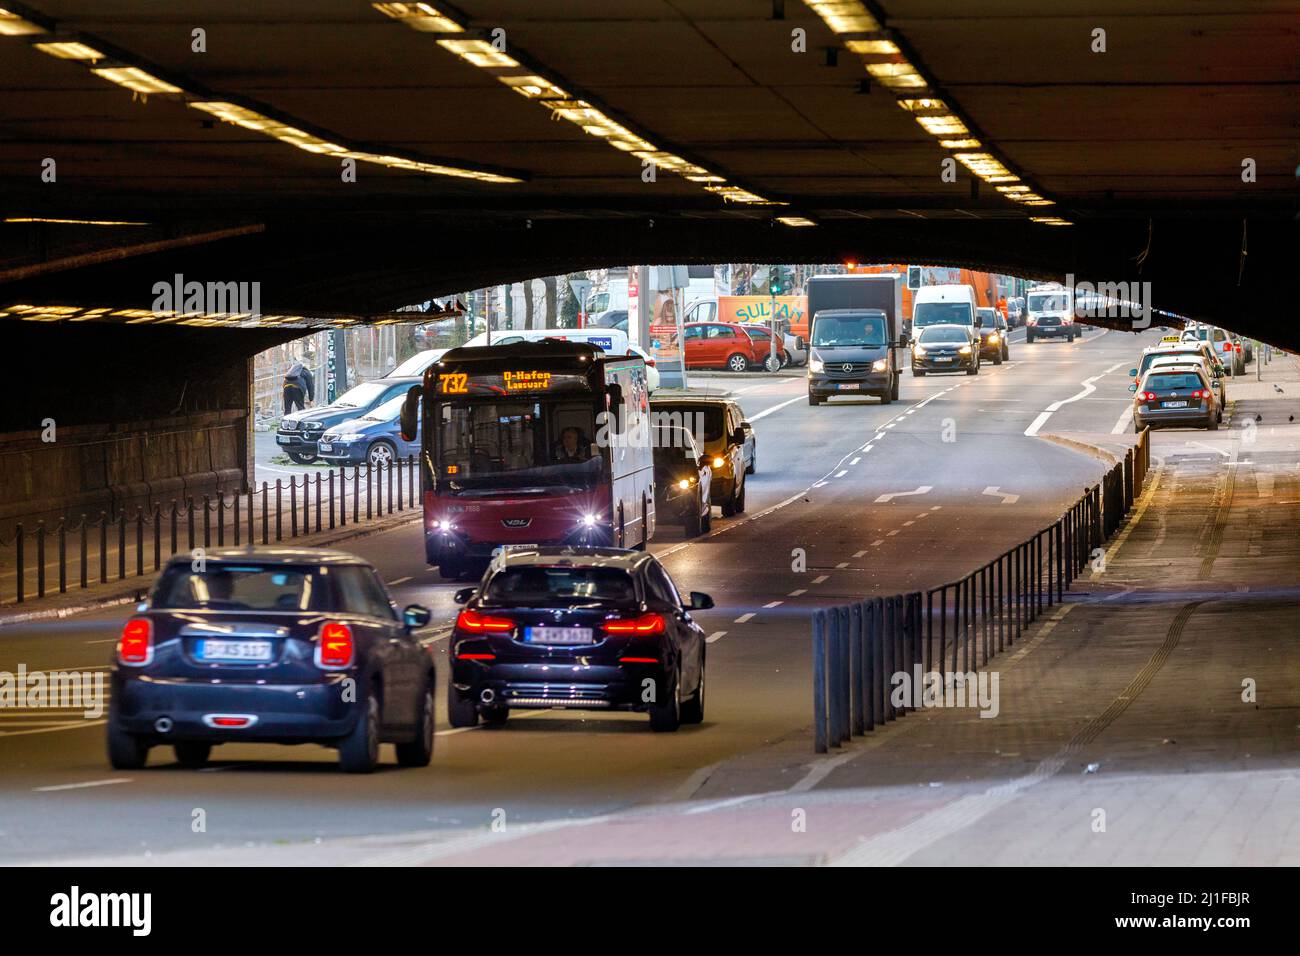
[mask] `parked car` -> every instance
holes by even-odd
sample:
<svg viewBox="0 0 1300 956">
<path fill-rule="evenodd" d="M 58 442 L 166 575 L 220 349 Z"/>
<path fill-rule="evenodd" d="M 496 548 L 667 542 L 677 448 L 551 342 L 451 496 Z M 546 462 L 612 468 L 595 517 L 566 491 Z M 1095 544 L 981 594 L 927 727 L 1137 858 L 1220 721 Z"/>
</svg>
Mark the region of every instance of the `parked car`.
<svg viewBox="0 0 1300 956">
<path fill-rule="evenodd" d="M 982 307 L 977 309 L 977 314 L 981 320 L 978 329 L 980 344 L 980 357 L 991 359 L 996 366 L 1009 358 L 1009 348 L 1006 338 L 1008 331 L 1007 321 L 999 309 Z"/>
<path fill-rule="evenodd" d="M 1144 427 L 1191 426 L 1217 431 L 1220 417 L 1218 413 L 1216 395 L 1201 363 L 1154 367 L 1143 376 L 1140 383 L 1130 385 L 1130 391 L 1134 392 L 1134 417 L 1135 431 L 1140 432 Z"/>
<path fill-rule="evenodd" d="M 667 521 L 680 520 L 686 537 L 694 537 L 711 529 L 711 486 L 712 470 L 703 450 L 685 427 L 666 426 L 656 429 L 653 437 L 654 443 L 655 508 L 657 516 Z"/>
<path fill-rule="evenodd" d="M 741 323 L 691 323 L 684 326 L 684 354 L 687 368 L 721 368 L 736 372 L 742 372 L 754 368 L 763 368 L 768 363 L 770 346 L 767 340 L 749 336 Z M 778 342 L 778 359 L 784 362 L 784 348 Z"/>
<path fill-rule="evenodd" d="M 445 348 L 424 349 L 400 363 L 393 369 L 385 374 L 384 378 L 398 378 L 420 376 L 432 365 L 441 359 L 449 349 Z"/>
<path fill-rule="evenodd" d="M 1191 362 L 1200 365 L 1216 394 L 1217 419 L 1222 422 L 1223 410 L 1226 406 L 1226 387 L 1223 374 L 1210 364 L 1203 356 L 1195 354 L 1178 354 L 1174 355 L 1154 355 L 1148 368 L 1155 369 L 1187 364 Z"/>
<path fill-rule="evenodd" d="M 381 378 L 355 386 L 327 405 L 291 413 L 281 419 L 277 433 L 277 443 L 293 461 L 304 464 L 314 462 L 319 455 L 318 443 L 325 431 L 346 421 L 368 413 L 385 403 L 399 396 L 404 396 L 411 385 L 420 384 L 423 377 L 393 377 Z"/>
<path fill-rule="evenodd" d="M 704 444 L 703 450 L 711 470 L 711 500 L 720 506 L 723 517 L 745 512 L 745 476 L 756 472 L 756 439 L 752 427 L 745 419 L 739 405 L 734 400 L 718 397 L 683 397 L 651 401 L 652 420 L 662 428 L 666 423 L 683 427 L 697 436 L 702 433 Z"/>
<path fill-rule="evenodd" d="M 170 744 L 182 766 L 197 767 L 207 762 L 213 746 L 228 743 L 317 743 L 337 749 L 342 770 L 367 773 L 376 767 L 381 742 L 395 742 L 399 765 L 426 766 L 433 755 L 434 660 L 413 632 L 430 622 L 429 609 L 410 604 L 400 614 L 374 568 L 359 558 L 335 550 L 274 548 L 210 549 L 199 567 L 188 553 L 173 557 L 163 568 L 148 597 L 123 626 L 111 664 L 111 700 L 106 728 L 109 763 L 119 771 L 143 768 L 153 747 Z"/>
<path fill-rule="evenodd" d="M 980 369 L 980 350 L 977 330 L 972 326 L 961 324 L 929 325 L 922 328 L 912 346 L 912 373 L 914 377 L 922 377 L 929 372 L 945 372 L 964 371 L 969 375 L 977 375 Z"/>
<path fill-rule="evenodd" d="M 457 590 L 455 600 L 463 606 L 450 639 L 451 676 L 448 691 L 448 718 L 453 727 L 503 723 L 514 709 L 632 710 L 648 713 L 652 731 L 673 733 L 682 724 L 699 724 L 704 718 L 706 638 L 692 612 L 714 607 L 709 595 L 693 591 L 684 602 L 670 576 L 657 559 L 647 552 L 577 546 L 506 550 L 493 561 L 479 586 Z"/>
<path fill-rule="evenodd" d="M 388 468 L 396 462 L 420 455 L 420 441 L 418 430 L 414 441 L 407 442 L 401 437 L 400 414 L 405 398 L 404 393 L 364 415 L 332 426 L 322 435 L 317 445 L 319 457 L 331 465 L 348 464 Z"/>
<path fill-rule="evenodd" d="M 808 356 L 808 350 L 803 337 L 790 332 L 790 324 L 788 320 L 780 320 L 777 325 L 781 335 L 780 341 L 786 354 L 786 360 L 784 364 L 798 367 L 806 364 Z M 768 322 L 747 322 L 743 324 L 746 329 L 756 328 L 762 332 L 763 345 L 767 345 Z"/>
</svg>

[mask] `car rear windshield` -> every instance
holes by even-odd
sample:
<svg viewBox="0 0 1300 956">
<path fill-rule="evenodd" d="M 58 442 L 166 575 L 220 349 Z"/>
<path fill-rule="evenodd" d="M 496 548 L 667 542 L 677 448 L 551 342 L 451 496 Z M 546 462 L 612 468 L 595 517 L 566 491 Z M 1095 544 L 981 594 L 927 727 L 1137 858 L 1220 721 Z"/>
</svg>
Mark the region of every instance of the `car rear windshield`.
<svg viewBox="0 0 1300 956">
<path fill-rule="evenodd" d="M 918 339 L 922 344 L 949 343 L 958 343 L 967 344 L 969 340 L 968 333 L 959 328 L 945 327 L 947 328 L 928 328 L 923 330 Z"/>
<path fill-rule="evenodd" d="M 1203 384 L 1199 376 L 1193 373 L 1153 373 L 1148 379 L 1146 385 L 1149 390 L 1158 390 L 1169 389 L 1180 390 L 1201 388 Z"/>
<path fill-rule="evenodd" d="M 666 405 L 657 403 L 652 406 L 652 412 L 679 415 L 683 424 L 689 423 L 696 438 L 700 438 L 699 429 L 702 424 L 704 442 L 715 442 L 724 436 L 724 417 L 722 407 L 715 405 L 698 404 L 684 405 Z"/>
<path fill-rule="evenodd" d="M 635 587 L 630 575 L 620 568 L 564 566 L 523 566 L 506 568 L 491 576 L 484 593 L 485 602 L 492 605 L 535 606 L 565 606 L 577 603 L 627 603 L 635 600 Z"/>
<path fill-rule="evenodd" d="M 287 567 L 279 565 L 231 564 L 209 562 L 203 571 L 195 571 L 191 565 L 175 565 L 164 572 L 154 591 L 153 607 L 164 609 L 199 609 L 249 611 L 298 611 L 327 609 L 328 603 L 323 580 L 316 567 Z"/>
</svg>

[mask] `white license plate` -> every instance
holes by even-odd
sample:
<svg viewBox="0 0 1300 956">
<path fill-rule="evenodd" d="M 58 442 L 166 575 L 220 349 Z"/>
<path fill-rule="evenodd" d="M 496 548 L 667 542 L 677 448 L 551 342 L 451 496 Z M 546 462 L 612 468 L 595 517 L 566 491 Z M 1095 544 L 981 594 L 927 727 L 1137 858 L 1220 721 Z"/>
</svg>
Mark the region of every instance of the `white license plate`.
<svg viewBox="0 0 1300 956">
<path fill-rule="evenodd" d="M 1167 408 L 1183 408 L 1188 407 L 1188 401 L 1166 401 L 1162 403 L 1162 407 Z"/>
<path fill-rule="evenodd" d="M 592 628 L 552 627 L 526 627 L 525 632 L 525 642 L 549 645 L 588 645 L 594 643 L 594 633 Z"/>
<path fill-rule="evenodd" d="M 332 443 L 318 443 L 318 450 L 321 452 L 330 452 L 332 449 Z"/>
<path fill-rule="evenodd" d="M 857 390 L 861 388 L 860 383 L 839 383 L 837 387 L 840 390 Z"/>
<path fill-rule="evenodd" d="M 954 361 L 954 357 L 937 357 L 933 360 L 936 362 L 945 363 Z"/>
<path fill-rule="evenodd" d="M 282 444 L 289 444 L 292 442 L 292 438 L 288 436 L 281 435 L 277 435 L 277 443 Z"/>
<path fill-rule="evenodd" d="M 495 557 L 505 551 L 523 550 L 521 551 L 536 550 L 539 546 L 535 543 L 530 544 L 513 544 L 498 546 L 492 549 L 491 556 Z"/>
<path fill-rule="evenodd" d="M 252 661 L 257 662 L 270 661 L 272 657 L 272 645 L 270 641 L 236 641 L 208 639 L 198 641 L 196 657 L 205 661 Z"/>
</svg>

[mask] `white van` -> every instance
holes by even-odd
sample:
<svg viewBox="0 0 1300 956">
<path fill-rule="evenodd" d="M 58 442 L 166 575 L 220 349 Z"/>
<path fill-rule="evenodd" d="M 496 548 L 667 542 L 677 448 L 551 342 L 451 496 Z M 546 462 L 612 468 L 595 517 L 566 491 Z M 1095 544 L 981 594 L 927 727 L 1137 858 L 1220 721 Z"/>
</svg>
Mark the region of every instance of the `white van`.
<svg viewBox="0 0 1300 956">
<path fill-rule="evenodd" d="M 619 356 L 632 354 L 627 333 L 618 329 L 602 328 L 564 329 L 499 330 L 491 333 L 491 345 L 504 345 L 527 341 L 538 341 L 548 338 L 592 344 L 609 354 Z M 478 347 L 488 345 L 488 333 L 481 333 L 468 340 L 463 347 Z"/>
<path fill-rule="evenodd" d="M 937 285 L 923 286 L 913 293 L 912 306 L 912 324 L 913 336 L 924 327 L 941 324 L 955 324 L 975 327 L 977 318 L 977 301 L 974 287 L 962 284 Z"/>
<path fill-rule="evenodd" d="M 1072 343 L 1079 333 L 1075 321 L 1073 291 L 1055 282 L 1028 289 L 1026 300 L 1026 342 L 1033 343 L 1037 338 L 1050 337 L 1064 337 Z"/>
</svg>

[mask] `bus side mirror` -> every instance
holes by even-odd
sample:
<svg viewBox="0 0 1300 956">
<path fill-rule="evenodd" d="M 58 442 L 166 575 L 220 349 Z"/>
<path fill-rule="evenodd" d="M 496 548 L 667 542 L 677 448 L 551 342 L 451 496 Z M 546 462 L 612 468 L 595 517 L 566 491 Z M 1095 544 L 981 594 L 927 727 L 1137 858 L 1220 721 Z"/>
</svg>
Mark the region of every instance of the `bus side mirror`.
<svg viewBox="0 0 1300 956">
<path fill-rule="evenodd" d="M 899 338 L 898 347 L 903 348 L 907 347 L 909 343 L 909 337 L 907 332 L 901 332 Z"/>
<path fill-rule="evenodd" d="M 400 413 L 400 431 L 402 439 L 407 442 L 414 442 L 418 433 L 419 423 L 419 407 L 423 389 L 421 385 L 412 385 L 406 394 Z"/>
</svg>

